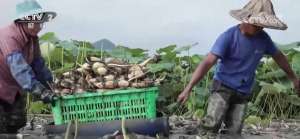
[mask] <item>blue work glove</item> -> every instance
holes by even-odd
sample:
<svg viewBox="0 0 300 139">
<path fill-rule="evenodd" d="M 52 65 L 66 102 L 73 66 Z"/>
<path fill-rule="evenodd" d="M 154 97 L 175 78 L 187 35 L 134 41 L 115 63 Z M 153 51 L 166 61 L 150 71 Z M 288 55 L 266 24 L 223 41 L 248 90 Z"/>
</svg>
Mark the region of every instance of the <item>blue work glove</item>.
<svg viewBox="0 0 300 139">
<path fill-rule="evenodd" d="M 24 90 L 30 92 L 34 95 L 38 95 L 44 103 L 49 103 L 53 101 L 54 97 L 54 93 L 50 90 L 48 89 L 36 79 L 34 72 L 29 64 L 28 65 L 25 59 L 24 60 L 23 54 L 19 52 L 14 52 L 16 53 L 13 53 L 7 57 L 7 64 L 9 65 L 10 69 L 12 75 L 18 83 L 23 89 Z"/>
<path fill-rule="evenodd" d="M 52 91 L 48 89 L 43 85 L 39 83 L 38 83 L 34 85 L 33 86 L 32 91 L 31 91 L 33 95 L 37 95 L 41 97 L 40 98 L 43 102 L 44 103 L 53 103 L 54 99 L 56 96 Z"/>
<path fill-rule="evenodd" d="M 42 57 L 38 57 L 34 59 L 31 65 L 32 68 L 38 81 L 40 81 L 43 85 L 49 89 L 50 89 L 49 83 L 52 83 L 53 81 L 53 79 L 52 74 L 48 68 L 45 64 L 44 59 Z"/>
</svg>

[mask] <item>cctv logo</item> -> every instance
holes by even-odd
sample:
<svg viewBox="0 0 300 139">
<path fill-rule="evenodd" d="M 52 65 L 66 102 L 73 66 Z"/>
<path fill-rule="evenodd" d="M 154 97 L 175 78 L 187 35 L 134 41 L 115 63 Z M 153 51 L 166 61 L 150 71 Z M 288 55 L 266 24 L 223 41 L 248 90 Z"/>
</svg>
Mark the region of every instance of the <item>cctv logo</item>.
<svg viewBox="0 0 300 139">
<path fill-rule="evenodd" d="M 54 15 L 50 13 L 51 14 L 39 13 L 38 14 L 34 14 L 29 16 L 26 16 L 22 18 L 21 17 L 19 21 L 22 22 L 29 22 L 33 23 L 36 22 L 40 22 L 51 21 L 54 17 Z"/>
</svg>

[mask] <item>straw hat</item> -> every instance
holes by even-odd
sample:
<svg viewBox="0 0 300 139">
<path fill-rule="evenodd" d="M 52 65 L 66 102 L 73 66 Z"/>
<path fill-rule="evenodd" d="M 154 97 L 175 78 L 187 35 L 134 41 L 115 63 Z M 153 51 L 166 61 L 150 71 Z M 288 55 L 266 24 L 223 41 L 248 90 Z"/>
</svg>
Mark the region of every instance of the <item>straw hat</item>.
<svg viewBox="0 0 300 139">
<path fill-rule="evenodd" d="M 55 18 L 57 13 L 49 11 L 45 11 L 36 0 L 23 0 L 23 1 L 17 4 L 16 7 L 16 15 L 14 19 L 16 21 L 21 19 L 25 17 L 31 16 L 37 14 L 43 13 L 43 19 L 40 21 L 38 22 L 47 22 Z"/>
<path fill-rule="evenodd" d="M 275 14 L 271 0 L 250 0 L 250 1 L 246 6 L 241 9 L 237 10 L 232 10 L 230 11 L 230 15 L 236 19 L 245 23 L 247 23 L 259 26 L 266 28 L 282 30 L 286 30 L 288 28 L 286 24 L 280 20 L 279 19 Z"/>
</svg>

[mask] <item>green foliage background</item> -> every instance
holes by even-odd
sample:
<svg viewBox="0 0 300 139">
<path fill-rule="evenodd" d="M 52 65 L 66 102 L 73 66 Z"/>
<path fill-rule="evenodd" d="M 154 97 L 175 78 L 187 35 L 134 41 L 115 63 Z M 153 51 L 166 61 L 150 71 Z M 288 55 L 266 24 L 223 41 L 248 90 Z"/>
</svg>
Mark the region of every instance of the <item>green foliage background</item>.
<svg viewBox="0 0 300 139">
<path fill-rule="evenodd" d="M 160 92 L 158 103 L 158 112 L 164 115 L 170 115 L 175 114 L 189 116 L 196 118 L 201 118 L 204 114 L 208 96 L 214 68 L 211 69 L 204 79 L 197 84 L 193 90 L 192 95 L 188 101 L 184 106 L 180 106 L 176 102 L 177 97 L 191 79 L 192 73 L 205 56 L 201 55 L 190 55 L 190 50 L 194 45 L 179 47 L 175 45 L 169 45 L 169 46 L 156 50 L 156 54 L 161 55 L 161 61 L 158 63 L 152 63 L 147 65 L 151 75 L 155 78 L 165 78 L 164 82 L 159 86 Z M 300 114 L 300 99 L 295 95 L 292 84 L 287 78 L 285 74 L 270 57 L 264 57 L 261 62 L 256 72 L 256 82 L 254 86 L 252 100 L 249 104 L 248 115 L 253 115 L 270 118 L 299 118 Z M 48 66 L 53 72 L 54 75 L 58 75 L 66 71 L 71 69 L 78 64 L 82 64 L 87 56 L 95 56 L 103 58 L 108 57 L 113 57 L 121 59 L 131 63 L 137 63 L 142 61 L 149 57 L 147 51 L 139 48 L 134 49 L 122 46 L 118 46 L 109 52 L 94 49 L 91 43 L 84 41 L 71 40 L 69 41 L 64 40 L 64 41 L 58 39 L 55 35 L 56 34 L 49 32 L 40 37 L 40 41 L 42 54 Z M 299 75 L 300 73 L 300 43 L 294 43 L 287 45 L 277 45 L 286 55 L 294 71 Z M 29 108 L 29 112 L 34 113 L 46 113 L 50 111 L 48 106 L 44 106 L 38 102 L 31 102 Z"/>
</svg>

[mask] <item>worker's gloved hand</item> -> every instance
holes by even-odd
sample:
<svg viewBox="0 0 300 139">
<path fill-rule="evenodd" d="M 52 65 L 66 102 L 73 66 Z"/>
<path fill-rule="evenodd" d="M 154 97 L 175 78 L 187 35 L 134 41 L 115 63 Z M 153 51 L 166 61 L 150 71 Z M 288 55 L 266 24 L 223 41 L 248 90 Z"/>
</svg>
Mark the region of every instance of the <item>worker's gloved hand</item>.
<svg viewBox="0 0 300 139">
<path fill-rule="evenodd" d="M 55 97 L 55 95 L 52 91 L 48 89 L 43 85 L 41 83 L 37 83 L 33 86 L 32 93 L 34 95 L 35 95 L 39 96 L 41 100 L 45 103 L 52 103 Z"/>
<path fill-rule="evenodd" d="M 41 95 L 41 100 L 45 103 L 53 103 L 54 98 L 56 97 L 54 93 L 50 90 L 47 89 L 43 91 Z"/>
</svg>

